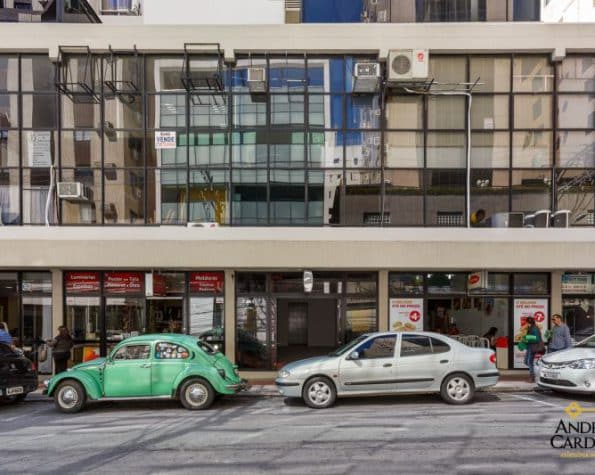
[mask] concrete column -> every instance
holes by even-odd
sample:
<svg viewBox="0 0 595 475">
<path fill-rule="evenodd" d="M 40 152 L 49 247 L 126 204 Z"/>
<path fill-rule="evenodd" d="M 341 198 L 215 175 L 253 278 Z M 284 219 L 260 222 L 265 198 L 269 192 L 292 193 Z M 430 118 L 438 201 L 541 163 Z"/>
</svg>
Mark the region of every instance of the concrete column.
<svg viewBox="0 0 595 475">
<path fill-rule="evenodd" d="M 225 270 L 225 293 L 224 316 L 225 349 L 225 354 L 234 364 L 236 360 L 236 353 L 235 330 L 236 326 L 235 321 L 235 274 L 233 270 Z"/>
<path fill-rule="evenodd" d="M 388 291 L 389 287 L 388 270 L 381 270 L 378 274 L 378 331 L 389 331 L 389 298 Z"/>
<path fill-rule="evenodd" d="M 555 313 L 562 315 L 562 285 L 561 287 L 563 271 L 552 271 L 551 274 L 551 291 L 550 316 Z"/>
</svg>

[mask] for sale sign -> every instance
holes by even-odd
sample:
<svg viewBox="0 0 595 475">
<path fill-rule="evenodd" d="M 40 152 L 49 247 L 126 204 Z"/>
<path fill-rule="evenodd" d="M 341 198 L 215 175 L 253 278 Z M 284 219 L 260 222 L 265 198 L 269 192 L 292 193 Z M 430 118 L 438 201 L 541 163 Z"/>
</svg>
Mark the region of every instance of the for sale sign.
<svg viewBox="0 0 595 475">
<path fill-rule="evenodd" d="M 525 368 L 524 359 L 526 351 L 518 349 L 518 345 L 527 333 L 529 326 L 527 322 L 527 317 L 533 317 L 540 331 L 542 336 L 547 327 L 548 303 L 548 299 L 514 299 L 514 368 Z"/>
<path fill-rule="evenodd" d="M 390 299 L 390 314 L 389 329 L 396 331 L 423 331 L 423 299 L 409 298 L 397 298 L 393 299 Z"/>
<path fill-rule="evenodd" d="M 155 149 L 159 150 L 160 149 L 175 149 L 177 145 L 176 135 L 176 131 L 155 131 Z"/>
</svg>

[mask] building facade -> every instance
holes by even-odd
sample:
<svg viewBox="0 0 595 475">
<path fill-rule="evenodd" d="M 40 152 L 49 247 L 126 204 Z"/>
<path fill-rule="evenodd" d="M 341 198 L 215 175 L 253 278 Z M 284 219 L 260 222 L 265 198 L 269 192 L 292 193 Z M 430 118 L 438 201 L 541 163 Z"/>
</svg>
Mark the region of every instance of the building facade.
<svg viewBox="0 0 595 475">
<path fill-rule="evenodd" d="M 270 371 L 295 358 L 322 353 L 367 331 L 414 327 L 482 336 L 491 327 L 498 327 L 500 368 L 522 368 L 515 345 L 527 311 L 539 315 L 545 329 L 551 312 L 565 312 L 575 339 L 592 334 L 595 297 L 595 26 L 495 23 L 462 25 L 323 25 L 250 26 L 161 27 L 75 26 L 7 25 L 0 30 L 0 243 L 0 314 L 19 344 L 30 350 L 65 323 L 76 339 L 75 362 L 108 352 L 112 344 L 130 335 L 146 332 L 180 331 L 201 335 L 219 346 L 246 371 Z M 395 83 L 391 53 L 422 49 L 429 70 L 424 78 Z M 379 72 L 367 78 L 373 86 L 362 88 L 357 64 Z M 84 29 L 85 44 L 77 45 Z"/>
</svg>

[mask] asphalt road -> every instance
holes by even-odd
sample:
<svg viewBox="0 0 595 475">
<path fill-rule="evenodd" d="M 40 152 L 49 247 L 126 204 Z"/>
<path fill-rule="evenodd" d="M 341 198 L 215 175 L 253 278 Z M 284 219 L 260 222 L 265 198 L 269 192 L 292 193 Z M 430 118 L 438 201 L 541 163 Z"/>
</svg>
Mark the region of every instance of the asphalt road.
<svg viewBox="0 0 595 475">
<path fill-rule="evenodd" d="M 563 450 L 551 448 L 550 443 L 560 419 L 570 420 L 563 410 L 571 401 L 578 401 L 581 406 L 595 408 L 595 399 L 542 393 L 479 393 L 473 405 L 447 406 L 437 396 L 389 397 L 339 400 L 334 409 L 311 410 L 298 401 L 248 396 L 218 400 L 210 411 L 188 412 L 171 401 L 125 403 L 105 402 L 92 404 L 79 414 L 65 415 L 57 412 L 48 400 L 29 401 L 13 406 L 0 405 L 0 474 L 41 473 L 45 474 L 94 473 L 140 474 L 159 473 L 241 474 L 246 473 L 334 474 L 519 473 L 532 474 L 595 473 L 595 449 L 567 451 L 589 453 L 591 458 L 562 458 Z M 581 415 L 578 420 L 595 422 L 595 413 Z"/>
</svg>

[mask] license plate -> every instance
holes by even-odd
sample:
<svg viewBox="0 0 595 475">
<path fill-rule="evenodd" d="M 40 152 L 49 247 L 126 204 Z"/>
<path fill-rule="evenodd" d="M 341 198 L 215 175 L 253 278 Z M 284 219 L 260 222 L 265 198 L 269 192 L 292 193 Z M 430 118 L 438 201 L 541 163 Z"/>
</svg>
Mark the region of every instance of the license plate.
<svg viewBox="0 0 595 475">
<path fill-rule="evenodd" d="M 559 379 L 560 374 L 559 372 L 551 371 L 542 371 L 540 375 L 544 378 L 555 380 L 555 379 Z"/>
<path fill-rule="evenodd" d="M 6 390 L 6 395 L 8 396 L 20 394 L 23 394 L 24 390 L 24 388 L 22 387 L 11 387 Z"/>
</svg>

